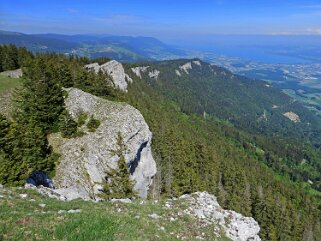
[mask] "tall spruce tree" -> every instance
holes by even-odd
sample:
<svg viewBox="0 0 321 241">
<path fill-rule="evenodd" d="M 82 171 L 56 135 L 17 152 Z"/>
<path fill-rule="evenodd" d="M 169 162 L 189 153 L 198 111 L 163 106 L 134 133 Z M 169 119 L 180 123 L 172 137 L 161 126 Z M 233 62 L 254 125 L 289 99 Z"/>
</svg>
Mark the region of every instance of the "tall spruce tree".
<svg viewBox="0 0 321 241">
<path fill-rule="evenodd" d="M 103 191 L 101 197 L 108 200 L 111 199 L 132 198 L 137 195 L 133 189 L 134 185 L 132 180 L 130 179 L 130 175 L 128 166 L 125 160 L 124 155 L 126 151 L 126 147 L 124 143 L 123 138 L 120 132 L 118 132 L 117 137 L 117 149 L 111 152 L 118 156 L 117 168 L 115 169 L 111 168 L 107 171 L 104 184 Z"/>
<path fill-rule="evenodd" d="M 52 65 L 48 64 L 43 56 L 37 56 L 33 63 L 26 71 L 26 78 L 23 84 L 23 88 L 18 95 L 17 101 L 18 105 L 18 110 L 16 118 L 20 121 L 27 121 L 31 120 L 34 122 L 47 133 L 51 132 L 56 123 L 59 121 L 59 117 L 64 109 L 64 95 L 58 81 L 54 78 Z"/>
</svg>

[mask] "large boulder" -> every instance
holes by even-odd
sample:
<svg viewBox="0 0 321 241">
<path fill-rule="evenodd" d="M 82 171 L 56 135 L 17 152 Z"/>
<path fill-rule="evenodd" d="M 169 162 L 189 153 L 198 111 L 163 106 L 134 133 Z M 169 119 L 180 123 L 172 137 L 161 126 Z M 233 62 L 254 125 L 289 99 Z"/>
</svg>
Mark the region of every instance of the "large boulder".
<svg viewBox="0 0 321 241">
<path fill-rule="evenodd" d="M 138 192 L 139 196 L 145 198 L 147 195 L 148 189 L 156 172 L 156 165 L 151 152 L 151 146 L 152 134 L 141 113 L 136 109 L 128 104 L 109 101 L 92 95 L 75 88 L 66 89 L 68 96 L 65 101 L 66 107 L 73 118 L 77 119 L 79 115 L 86 113 L 88 118 L 92 117 L 99 120 L 101 123 L 95 132 L 89 132 L 84 125 L 81 129 L 86 133 L 83 136 L 69 139 L 62 138 L 59 134 L 54 134 L 49 137 L 49 142 L 60 155 L 59 163 L 56 169 L 56 173 L 54 180 L 56 192 L 66 196 L 67 199 L 81 198 L 86 199 L 98 199 L 102 188 L 102 183 L 109 168 L 117 168 L 117 162 L 119 158 L 114 152 L 117 148 L 116 138 L 120 131 L 127 149 L 125 155 L 125 159 L 128 164 L 132 179 L 134 182 L 134 189 Z"/>
<path fill-rule="evenodd" d="M 216 197 L 206 192 L 199 192 L 189 195 L 184 195 L 180 197 L 181 200 L 185 200 L 188 204 L 188 208 L 184 212 L 190 214 L 203 221 L 205 225 L 208 224 L 218 224 L 224 231 L 226 236 L 234 241 L 260 241 L 259 233 L 260 229 L 259 225 L 256 220 L 251 217 L 244 217 L 243 215 L 231 210 L 225 210 L 221 207 L 217 201 Z"/>
</svg>

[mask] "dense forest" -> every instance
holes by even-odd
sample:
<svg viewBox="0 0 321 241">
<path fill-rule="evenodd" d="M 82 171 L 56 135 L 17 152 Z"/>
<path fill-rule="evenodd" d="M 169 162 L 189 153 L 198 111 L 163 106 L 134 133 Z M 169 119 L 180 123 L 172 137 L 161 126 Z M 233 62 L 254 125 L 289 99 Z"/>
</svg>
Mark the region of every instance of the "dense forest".
<svg viewBox="0 0 321 241">
<path fill-rule="evenodd" d="M 219 120 L 238 129 L 238 132 L 230 132 L 230 137 L 241 142 L 244 148 L 250 152 L 257 151 L 257 156 L 281 175 L 286 175 L 293 181 L 313 182 L 312 187 L 317 190 L 321 191 L 321 154 L 320 150 L 321 138 L 321 120 L 301 104 L 295 101 L 278 89 L 272 88 L 267 82 L 254 80 L 235 75 L 225 69 L 197 60 L 171 60 L 154 63 L 146 63 L 150 69 L 156 69 L 160 71 L 157 81 L 149 77 L 147 72 L 143 73 L 143 77 L 154 90 L 178 104 L 181 111 L 189 115 L 195 114 L 206 118 Z M 287 112 L 295 112 L 300 118 L 300 122 L 293 122 L 283 115 Z M 180 68 L 187 63 L 192 65 L 186 72 Z M 176 75 L 176 71 L 180 71 L 180 75 Z"/>
<path fill-rule="evenodd" d="M 208 116 L 193 107 L 198 98 L 186 84 L 184 89 L 174 89 L 179 94 L 183 94 L 191 102 L 181 102 L 182 96 L 178 96 L 166 86 L 158 87 L 147 78 L 140 79 L 132 73 L 133 82 L 129 87 L 128 93 L 123 93 L 112 88 L 108 76 L 101 72 L 97 74 L 85 70 L 82 66 L 90 62 L 88 59 L 54 54 L 32 54 L 24 49 L 17 49 L 14 45 L 0 47 L 1 71 L 18 68 L 23 68 L 23 86 L 16 91 L 14 99 L 15 107 L 10 119 L 0 115 L 0 183 L 8 185 L 21 185 L 29 174 L 34 170 L 44 170 L 54 176 L 55 164 L 59 157 L 48 144 L 47 137 L 50 133 L 61 132 L 65 137 L 74 138 L 82 134 L 77 131 L 78 120 L 73 120 L 65 109 L 64 102 L 65 93 L 62 87 L 75 87 L 98 96 L 117 101 L 127 102 L 141 111 L 153 134 L 153 151 L 158 171 L 149 195 L 153 198 L 172 197 L 197 191 L 206 191 L 215 194 L 223 207 L 234 210 L 248 216 L 253 216 L 259 223 L 261 228 L 260 237 L 264 240 L 321 240 L 321 213 L 320 188 L 320 178 L 319 151 L 310 140 L 309 134 L 303 139 L 305 143 L 301 144 L 297 142 L 298 135 L 290 143 L 283 132 L 273 136 L 257 131 L 248 131 L 242 121 L 231 123 L 214 113 Z M 314 187 L 307 186 L 306 181 L 314 178 Z M 307 160 L 305 165 L 297 164 L 303 159 Z M 132 65 L 126 65 L 127 73 Z M 215 103 L 223 109 L 220 102 Z M 161 72 L 166 72 L 164 65 Z M 226 94 L 226 98 L 233 98 Z"/>
</svg>

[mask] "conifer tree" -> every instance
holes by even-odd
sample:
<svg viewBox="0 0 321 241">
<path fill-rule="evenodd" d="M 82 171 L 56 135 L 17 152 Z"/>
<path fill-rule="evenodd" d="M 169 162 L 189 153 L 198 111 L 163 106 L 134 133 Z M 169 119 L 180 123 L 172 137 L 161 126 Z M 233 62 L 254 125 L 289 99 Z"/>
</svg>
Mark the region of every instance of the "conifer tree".
<svg viewBox="0 0 321 241">
<path fill-rule="evenodd" d="M 3 70 L 13 70 L 18 68 L 19 67 L 18 62 L 18 51 L 16 45 L 10 45 L 12 44 L 3 46 L 4 51 L 2 55 L 2 66 Z"/>
<path fill-rule="evenodd" d="M 0 45 L 0 72 L 3 72 L 4 71 L 3 67 L 3 63 L 4 51 L 4 47 Z"/>
<path fill-rule="evenodd" d="M 41 56 L 36 58 L 26 72 L 26 78 L 23 84 L 23 89 L 18 94 L 17 103 L 18 110 L 16 118 L 20 121 L 31 120 L 34 122 L 46 132 L 50 132 L 55 124 L 58 122 L 60 116 L 64 109 L 64 100 L 63 91 L 55 79 L 53 79 L 53 70 L 52 66 L 46 64 L 46 62 Z"/>
<path fill-rule="evenodd" d="M 4 147 L 2 148 L 4 155 L 5 162 L 0 163 L 0 179 L 3 183 L 18 184 L 22 184 L 24 181 L 33 170 L 38 170 L 49 171 L 53 169 L 54 164 L 54 160 L 49 161 L 49 156 L 51 152 L 46 136 L 42 129 L 36 125 L 36 123 L 30 121 L 22 124 L 15 122 L 11 124 L 8 134 L 6 135 Z"/>
<path fill-rule="evenodd" d="M 123 138 L 120 132 L 118 132 L 117 137 L 117 149 L 111 152 L 118 156 L 117 168 L 115 169 L 111 168 L 107 171 L 104 184 L 103 191 L 101 197 L 108 200 L 114 198 L 118 199 L 125 198 L 132 198 L 137 195 L 133 189 L 134 185 L 132 180 L 130 179 L 130 175 L 127 163 L 126 163 L 124 155 L 126 151 L 126 147 L 123 141 Z"/>
<path fill-rule="evenodd" d="M 73 85 L 73 80 L 71 72 L 68 66 L 67 67 L 67 63 L 63 63 L 59 65 L 56 71 L 57 77 L 58 83 L 59 81 L 60 86 L 67 88 L 72 87 Z"/>
<path fill-rule="evenodd" d="M 6 143 L 6 137 L 10 130 L 10 123 L 3 114 L 0 113 L 0 151 L 3 148 Z"/>
<path fill-rule="evenodd" d="M 68 112 L 67 110 L 64 110 L 59 119 L 59 129 L 62 135 L 62 137 L 67 138 L 71 138 L 76 136 L 77 132 L 77 124 L 72 118 Z"/>
</svg>

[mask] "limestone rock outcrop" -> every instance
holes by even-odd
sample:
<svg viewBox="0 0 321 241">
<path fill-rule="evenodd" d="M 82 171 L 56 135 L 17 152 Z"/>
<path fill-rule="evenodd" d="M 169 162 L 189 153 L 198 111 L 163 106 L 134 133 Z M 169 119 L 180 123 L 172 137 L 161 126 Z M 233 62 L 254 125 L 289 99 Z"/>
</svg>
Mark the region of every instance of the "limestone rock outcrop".
<svg viewBox="0 0 321 241">
<path fill-rule="evenodd" d="M 143 67 L 139 67 L 131 68 L 132 72 L 136 74 L 136 76 L 140 78 L 141 80 L 142 78 L 142 73 L 145 73 L 149 67 L 150 66 L 141 66 Z"/>
<path fill-rule="evenodd" d="M 179 67 L 181 71 L 185 71 L 186 74 L 190 74 L 189 73 L 188 71 L 192 69 L 192 63 L 190 62 L 188 62 L 183 65 L 179 66 Z"/>
<path fill-rule="evenodd" d="M 156 69 L 153 70 L 148 73 L 148 76 L 153 79 L 157 80 L 158 77 L 160 73 L 160 71 Z"/>
<path fill-rule="evenodd" d="M 132 79 L 126 74 L 122 64 L 114 60 L 110 61 L 105 63 L 106 64 L 99 65 L 98 63 L 94 63 L 86 65 L 85 66 L 86 69 L 91 70 L 97 73 L 101 70 L 102 71 L 106 73 L 113 78 L 112 79 L 112 80 L 115 87 L 123 91 L 127 92 L 128 84 L 132 82 Z"/>
<path fill-rule="evenodd" d="M 185 213 L 190 214 L 203 221 L 208 224 L 217 223 L 224 231 L 226 236 L 234 241 L 259 241 L 261 240 L 258 234 L 260 230 L 258 223 L 254 219 L 250 217 L 246 217 L 236 212 L 229 210 L 225 210 L 221 208 L 216 199 L 216 197 L 206 192 L 199 192 L 189 195 L 184 195 L 180 197 L 181 200 L 185 200 L 188 204 L 188 208 L 185 210 Z"/>
<path fill-rule="evenodd" d="M 283 115 L 293 122 L 296 123 L 301 122 L 299 115 L 295 114 L 297 113 L 291 112 L 287 112 L 283 114 Z"/>
<path fill-rule="evenodd" d="M 131 68 L 132 72 L 138 77 L 141 79 L 142 79 L 142 74 L 147 72 L 147 70 L 151 67 L 149 66 L 143 66 L 139 67 Z M 149 79 L 150 78 L 156 80 L 158 79 L 160 72 L 160 71 L 156 69 L 153 69 L 148 72 Z"/>
<path fill-rule="evenodd" d="M 81 198 L 86 199 L 97 199 L 102 188 L 102 183 L 106 175 L 106 171 L 110 168 L 116 168 L 119 157 L 114 152 L 117 148 L 116 137 L 120 131 L 127 149 L 125 155 L 125 159 L 130 169 L 131 177 L 134 182 L 134 189 L 138 192 L 139 196 L 145 198 L 153 177 L 156 173 L 156 165 L 151 152 L 151 145 L 152 135 L 147 124 L 139 111 L 128 104 L 109 101 L 92 95 L 75 88 L 66 89 L 68 96 L 65 100 L 66 108 L 73 118 L 77 119 L 79 115 L 85 113 L 89 116 L 92 116 L 101 123 L 95 132 L 90 132 L 84 128 L 85 135 L 76 138 L 66 139 L 62 138 L 59 134 L 53 134 L 48 138 L 55 151 L 61 154 L 54 179 L 55 191 L 69 199 Z"/>
<path fill-rule="evenodd" d="M 189 74 L 189 70 L 192 70 L 193 68 L 193 64 L 194 66 L 196 65 L 200 67 L 201 66 L 202 66 L 201 62 L 199 60 L 195 60 L 195 61 L 185 63 L 185 64 L 179 66 L 179 70 L 175 70 L 175 72 L 177 76 L 181 76 L 184 71 L 187 74 Z"/>
<path fill-rule="evenodd" d="M 23 73 L 21 69 L 17 69 L 15 70 L 8 70 L 0 73 L 2 75 L 12 78 L 18 78 L 22 77 Z"/>
</svg>

